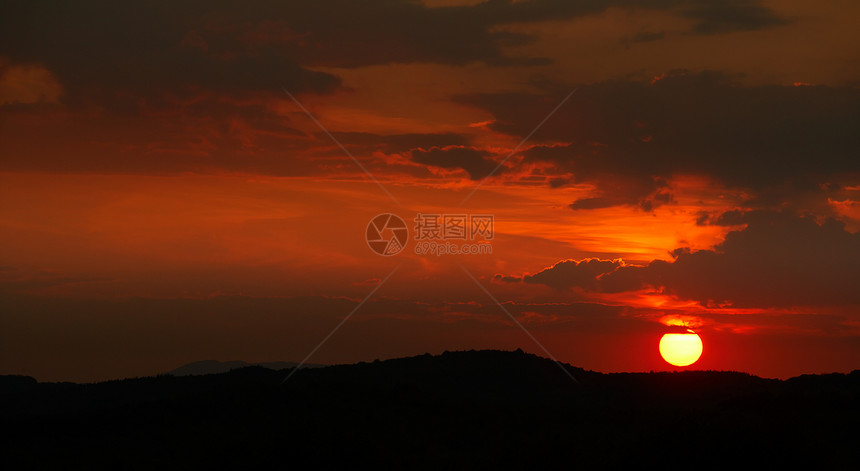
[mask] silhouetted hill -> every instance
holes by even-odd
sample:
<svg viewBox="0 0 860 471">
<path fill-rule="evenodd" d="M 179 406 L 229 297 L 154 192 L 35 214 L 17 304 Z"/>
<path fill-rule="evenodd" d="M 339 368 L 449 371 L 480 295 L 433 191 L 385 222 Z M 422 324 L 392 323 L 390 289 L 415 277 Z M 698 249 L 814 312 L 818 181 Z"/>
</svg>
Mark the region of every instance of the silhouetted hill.
<svg viewBox="0 0 860 471">
<path fill-rule="evenodd" d="M 794 465 L 821 468 L 855 468 L 860 414 L 860 373 L 804 376 L 785 381 L 764 379 L 742 373 L 709 371 L 603 374 L 567 366 L 577 381 L 572 380 L 552 361 L 518 351 L 468 351 L 302 370 L 283 383 L 288 371 L 246 366 L 223 374 L 179 377 L 169 375 L 92 384 L 38 383 L 25 377 L 0 377 L 0 416 L 4 425 L 0 445 L 7 469 L 33 466 L 143 469 L 244 468 L 276 465 L 288 468 L 351 468 L 418 469 L 642 467 L 646 466 L 712 468 Z"/>
<path fill-rule="evenodd" d="M 300 364 L 296 362 L 272 362 L 250 363 L 243 361 L 236 360 L 223 362 L 214 360 L 203 360 L 186 364 L 166 373 L 167 374 L 177 376 L 202 375 L 224 373 L 236 369 L 252 366 L 258 366 L 274 370 L 279 370 L 293 368 Z M 327 365 L 309 363 L 302 365 L 302 368 L 319 368 Z"/>
</svg>

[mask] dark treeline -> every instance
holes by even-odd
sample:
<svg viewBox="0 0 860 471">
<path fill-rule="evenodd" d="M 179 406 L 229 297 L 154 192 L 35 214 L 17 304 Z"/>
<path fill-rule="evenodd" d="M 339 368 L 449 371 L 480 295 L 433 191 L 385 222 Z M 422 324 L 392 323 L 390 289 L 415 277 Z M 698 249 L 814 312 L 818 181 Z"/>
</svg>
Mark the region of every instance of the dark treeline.
<svg viewBox="0 0 860 471">
<path fill-rule="evenodd" d="M 221 374 L 182 377 L 162 376 L 91 384 L 43 383 L 21 376 L 0 377 L 0 417 L 3 425 L 0 442 L 4 470 L 37 467 L 78 467 L 124 469 L 246 468 L 260 465 L 291 469 L 366 467 L 389 469 L 428 469 L 641 467 L 649 463 L 672 468 L 711 468 L 792 465 L 854 469 L 860 462 L 856 444 L 860 443 L 860 373 L 801 376 L 784 381 L 764 379 L 742 373 L 709 371 L 603 374 L 570 367 L 574 382 L 553 361 L 520 352 L 470 351 L 302 370 L 283 383 L 288 372 L 250 366 Z"/>
</svg>

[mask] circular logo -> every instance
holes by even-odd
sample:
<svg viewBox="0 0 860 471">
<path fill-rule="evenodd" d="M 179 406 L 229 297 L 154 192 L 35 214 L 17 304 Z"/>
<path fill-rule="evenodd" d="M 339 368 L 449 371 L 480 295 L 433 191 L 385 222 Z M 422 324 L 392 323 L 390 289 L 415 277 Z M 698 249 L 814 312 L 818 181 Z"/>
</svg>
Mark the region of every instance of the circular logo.
<svg viewBox="0 0 860 471">
<path fill-rule="evenodd" d="M 376 215 L 369 223 L 366 232 L 366 240 L 371 250 L 380 255 L 387 256 L 391 256 L 400 252 L 405 248 L 408 237 L 408 230 L 406 224 L 403 219 L 394 214 L 388 213 Z"/>
</svg>

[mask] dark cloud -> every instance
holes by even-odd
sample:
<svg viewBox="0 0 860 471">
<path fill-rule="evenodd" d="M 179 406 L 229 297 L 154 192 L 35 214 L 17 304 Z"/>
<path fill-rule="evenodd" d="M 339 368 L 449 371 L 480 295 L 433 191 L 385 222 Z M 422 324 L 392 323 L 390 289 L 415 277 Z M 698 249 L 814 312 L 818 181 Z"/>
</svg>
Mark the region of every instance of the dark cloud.
<svg viewBox="0 0 860 471">
<path fill-rule="evenodd" d="M 580 261 L 570 260 L 563 260 L 534 274 L 526 274 L 521 278 L 496 275 L 495 280 L 506 282 L 516 282 L 521 281 L 534 284 L 543 284 L 557 289 L 578 288 L 593 291 L 597 289 L 597 278 L 601 275 L 615 270 L 624 264 L 619 260 L 584 259 Z"/>
<path fill-rule="evenodd" d="M 586 181 L 597 186 L 596 194 L 600 195 L 577 199 L 568 208 L 575 210 L 591 210 L 623 205 L 636 207 L 646 212 L 650 212 L 659 207 L 672 201 L 673 197 L 668 183 L 662 178 L 658 177 L 654 178 L 643 175 L 620 175 L 609 173 L 594 174 L 588 179 L 583 178 L 579 181 Z M 576 180 L 575 176 L 568 181 L 568 183 Z"/>
<path fill-rule="evenodd" d="M 584 209 L 584 210 L 605 208 L 615 206 L 622 203 L 618 200 L 602 197 L 590 197 L 588 198 L 583 198 L 576 200 L 568 206 L 572 209 L 577 210 Z"/>
<path fill-rule="evenodd" d="M 493 171 L 498 164 L 491 159 L 492 153 L 476 148 L 455 146 L 441 148 L 435 147 L 427 150 L 421 149 L 416 149 L 411 152 L 412 160 L 415 162 L 447 169 L 464 169 L 469 175 L 470 179 L 475 180 L 483 179 Z"/>
<path fill-rule="evenodd" d="M 860 145 L 860 89 L 849 87 L 741 86 L 718 72 L 691 73 L 678 71 L 649 83 L 630 81 L 611 81 L 580 87 L 568 103 L 534 135 L 535 140 L 556 144 L 533 147 L 523 152 L 524 162 L 548 162 L 554 165 L 558 174 L 572 173 L 575 182 L 595 183 L 602 193 L 599 200 L 574 203 L 575 206 L 593 206 L 601 202 L 623 204 L 653 195 L 655 178 L 665 179 L 678 174 L 705 175 L 731 186 L 759 190 L 781 187 L 781 194 L 803 188 L 814 190 L 834 175 L 860 172 L 860 160 L 855 157 Z M 499 93 L 455 97 L 456 101 L 488 110 L 497 119 L 490 126 L 496 131 L 517 136 L 526 136 L 564 96 L 559 94 Z M 616 189 L 620 180 L 625 180 L 621 194 Z M 660 203 L 661 196 L 647 204 Z"/>
<path fill-rule="evenodd" d="M 666 188 L 657 184 L 656 190 L 650 188 L 645 180 L 646 185 L 639 185 L 633 183 L 626 187 L 621 186 L 614 182 L 602 183 L 603 193 L 609 196 L 604 196 L 581 198 L 568 205 L 571 210 L 591 210 L 623 205 L 632 205 L 646 212 L 650 212 L 661 206 L 673 202 L 673 194 Z M 607 191 L 605 187 L 613 188 Z"/>
<path fill-rule="evenodd" d="M 319 173 L 318 164 L 307 158 L 309 148 L 320 143 L 316 139 L 294 128 L 289 118 L 278 114 L 269 108 L 249 103 L 232 103 L 219 100 L 204 100 L 188 104 L 178 104 L 172 111 L 147 109 L 145 113 L 154 115 L 152 119 L 124 118 L 101 114 L 71 115 L 60 109 L 33 110 L 27 105 L 0 113 L 0 119 L 3 137 L 0 141 L 0 168 L 9 171 L 37 171 L 130 173 L 221 172 L 226 171 L 255 172 L 274 175 L 306 175 Z"/>
<path fill-rule="evenodd" d="M 0 54 L 17 63 L 40 63 L 59 76 L 60 82 L 74 93 L 105 93 L 100 99 L 114 98 L 110 91 L 123 90 L 152 98 L 166 91 L 178 92 L 195 87 L 230 92 L 287 88 L 295 92 L 327 93 L 340 85 L 337 77 L 305 68 L 317 66 L 353 67 L 376 64 L 421 62 L 462 65 L 478 61 L 498 65 L 548 64 L 548 58 L 508 56 L 503 49 L 530 43 L 534 37 L 501 29 L 505 24 L 564 19 L 596 14 L 612 7 L 631 7 L 624 1 L 571 2 L 562 0 L 490 1 L 471 6 L 431 8 L 416 0 L 373 0 L 358 2 L 347 0 L 310 0 L 286 2 L 267 0 L 244 2 L 185 0 L 161 4 L 144 4 L 95 0 L 74 3 L 57 0 L 27 1 L 6 1 L 0 25 Z M 764 28 L 782 22 L 769 10 L 752 0 L 729 0 L 716 5 L 702 0 L 664 0 L 636 7 L 668 11 L 696 20 L 693 32 L 707 33 Z"/>
<path fill-rule="evenodd" d="M 294 127 L 289 118 L 278 113 L 271 108 L 257 103 L 244 103 L 221 99 L 217 100 L 205 99 L 185 104 L 179 104 L 174 114 L 186 120 L 210 120 L 221 119 L 232 122 L 241 122 L 249 128 L 259 132 L 266 132 L 274 134 L 280 134 L 286 137 L 300 137 L 306 135 Z"/>
<path fill-rule="evenodd" d="M 204 89 L 233 94 L 251 91 L 278 91 L 284 87 L 295 92 L 328 93 L 340 86 L 340 79 L 330 74 L 312 71 L 300 66 L 296 60 L 270 46 L 249 44 L 241 24 L 256 15 L 258 23 L 267 19 L 262 3 L 243 12 L 243 7 L 225 2 L 180 1 L 167 4 L 137 4 L 94 0 L 80 3 L 58 1 L 6 2 L 0 32 L 0 54 L 15 63 L 39 63 L 55 74 L 66 92 L 63 98 L 66 103 L 96 102 L 115 111 L 136 110 L 143 99 L 154 105 L 169 95 L 188 96 Z"/>
<path fill-rule="evenodd" d="M 710 250 L 691 251 L 684 247 L 672 252 L 673 262 L 656 260 L 645 266 L 621 265 L 614 261 L 563 261 L 532 276 L 525 276 L 523 281 L 543 284 L 557 288 L 575 287 L 600 292 L 623 292 L 649 287 L 660 289 L 669 294 L 707 304 L 730 304 L 736 307 L 832 306 L 860 303 L 860 292 L 856 288 L 860 282 L 860 233 L 849 233 L 842 222 L 827 218 L 820 225 L 812 218 L 777 212 L 755 211 L 742 214 L 735 212 L 727 213 L 725 218 L 716 218 L 719 223 L 744 223 L 746 227 L 728 233 L 724 241 Z"/>
<path fill-rule="evenodd" d="M 725 33 L 735 31 L 749 31 L 787 24 L 787 20 L 774 15 L 771 11 L 764 7 L 759 2 L 751 1 L 717 2 L 705 0 L 690 2 L 679 9 L 683 16 L 697 20 L 692 32 L 699 34 L 710 34 Z"/>
<path fill-rule="evenodd" d="M 502 283 L 517 283 L 522 281 L 522 277 L 518 276 L 505 275 L 501 274 L 495 274 L 492 279 L 492 281 Z"/>
<path fill-rule="evenodd" d="M 733 210 L 723 212 L 713 213 L 703 211 L 698 213 L 696 221 L 697 225 L 703 226 L 707 225 L 722 226 L 737 226 L 745 224 L 750 220 L 756 217 L 766 217 L 769 213 L 765 211 L 755 211 Z"/>
<path fill-rule="evenodd" d="M 470 6 L 431 8 L 418 1 L 376 0 L 357 2 L 344 0 L 256 1 L 244 2 L 189 0 L 160 4 L 90 0 L 83 2 L 12 0 L 4 3 L 4 13 L 0 18 L 0 64 L 40 68 L 58 94 L 57 103 L 8 104 L 0 107 L 3 128 L 2 153 L 16 160 L 2 163 L 7 170 L 130 171 L 156 172 L 234 170 L 293 175 L 312 173 L 314 165 L 299 159 L 284 159 L 313 140 L 301 133 L 271 104 L 284 97 L 284 87 L 293 93 L 326 94 L 345 89 L 339 77 L 314 67 L 351 67 L 397 63 L 528 65 L 548 63 L 546 58 L 509 56 L 508 48 L 529 43 L 535 37 L 505 30 L 506 25 L 595 15 L 613 7 L 630 8 L 625 1 L 570 2 L 560 0 L 492 1 Z M 665 0 L 636 8 L 670 12 L 695 19 L 700 26 L 712 23 L 736 11 L 745 18 L 743 28 L 767 27 L 775 17 L 756 2 L 732 0 L 715 10 L 699 0 Z M 349 136 L 366 151 L 403 152 L 410 149 L 469 145 L 463 136 L 441 135 L 382 137 L 381 144 L 367 141 L 374 137 Z M 474 156 L 462 156 L 472 178 L 487 169 L 485 161 Z M 644 179 L 635 199 L 637 204 L 655 192 Z M 447 168 L 457 164 L 437 154 L 423 156 Z M 50 127 L 51 142 L 35 143 L 32 136 Z M 497 124 L 498 128 L 514 133 L 518 116 Z M 29 114 L 51 115 L 35 128 Z M 532 117 L 536 109 L 525 107 L 523 116 Z M 551 110 L 555 96 L 542 97 Z M 578 142 L 568 151 L 579 152 L 584 144 Z M 747 11 L 758 8 L 759 22 Z M 576 179 L 586 178 L 582 168 L 577 169 Z M 53 157 L 62 148 L 65 157 Z M 534 106 L 536 97 L 525 97 Z M 61 115 L 70 110 L 79 115 Z"/>
<path fill-rule="evenodd" d="M 683 250 L 674 252 L 675 260 L 671 263 L 654 261 L 639 274 L 642 281 L 650 285 L 665 287 L 667 292 L 702 302 L 729 302 L 737 306 L 835 305 L 860 303 L 860 296 L 856 288 L 860 279 L 860 235 L 846 231 L 843 223 L 829 218 L 819 225 L 810 217 L 799 217 L 782 213 L 752 212 L 743 219 L 748 226 L 744 229 L 730 232 L 724 241 L 713 249 L 694 252 Z"/>
<path fill-rule="evenodd" d="M 435 147 L 458 146 L 467 146 L 471 141 L 471 136 L 455 133 L 413 133 L 386 135 L 362 132 L 333 132 L 334 137 L 345 146 L 359 149 L 366 152 L 379 151 L 387 153 L 403 153 L 417 148 L 428 149 Z"/>
<path fill-rule="evenodd" d="M 4 137 L 0 142 L 0 167 L 7 170 L 138 172 L 196 172 L 241 171 L 277 175 L 318 175 L 333 160 L 348 159 L 325 133 L 307 133 L 308 118 L 300 113 L 286 115 L 272 106 L 252 100 L 242 100 L 205 94 L 192 100 L 172 100 L 167 108 L 155 108 L 145 104 L 139 110 L 146 123 L 125 116 L 121 119 L 102 114 L 79 116 L 71 120 L 64 110 L 51 104 L 17 104 L 4 106 L 0 116 Z M 379 134 L 360 132 L 335 132 L 334 137 L 359 158 L 368 158 L 376 152 L 405 154 L 412 149 L 468 145 L 471 139 L 469 135 L 453 133 L 431 133 Z M 45 132 L 45 126 L 35 127 L 32 123 L 37 120 L 50 123 L 50 139 L 33 139 Z M 350 162 L 348 172 L 357 169 Z"/>
</svg>

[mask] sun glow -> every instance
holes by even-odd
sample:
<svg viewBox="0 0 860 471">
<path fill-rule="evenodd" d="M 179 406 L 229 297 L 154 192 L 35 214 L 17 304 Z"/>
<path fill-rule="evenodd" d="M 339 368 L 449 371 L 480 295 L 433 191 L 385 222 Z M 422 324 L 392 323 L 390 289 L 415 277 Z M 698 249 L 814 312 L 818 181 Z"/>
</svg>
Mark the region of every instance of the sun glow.
<svg viewBox="0 0 860 471">
<path fill-rule="evenodd" d="M 696 362 L 701 356 L 703 349 L 703 345 L 700 337 L 691 331 L 687 333 L 670 333 L 664 334 L 659 343 L 659 350 L 665 361 L 675 366 L 687 366 Z"/>
</svg>

